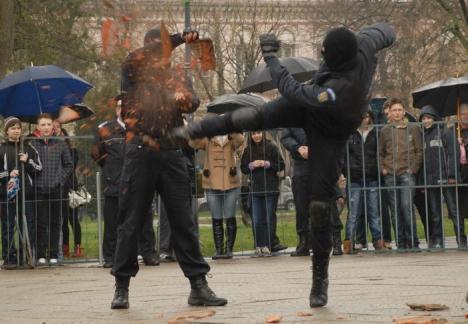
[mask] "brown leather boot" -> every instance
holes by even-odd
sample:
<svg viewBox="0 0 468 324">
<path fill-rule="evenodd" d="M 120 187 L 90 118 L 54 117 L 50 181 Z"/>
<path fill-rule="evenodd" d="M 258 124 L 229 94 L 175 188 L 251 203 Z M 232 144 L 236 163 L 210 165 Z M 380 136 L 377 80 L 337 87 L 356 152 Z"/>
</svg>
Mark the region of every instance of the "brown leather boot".
<svg viewBox="0 0 468 324">
<path fill-rule="evenodd" d="M 354 252 L 353 249 L 353 245 L 351 241 L 349 240 L 344 240 L 343 243 L 343 253 L 346 254 L 352 254 Z"/>
</svg>

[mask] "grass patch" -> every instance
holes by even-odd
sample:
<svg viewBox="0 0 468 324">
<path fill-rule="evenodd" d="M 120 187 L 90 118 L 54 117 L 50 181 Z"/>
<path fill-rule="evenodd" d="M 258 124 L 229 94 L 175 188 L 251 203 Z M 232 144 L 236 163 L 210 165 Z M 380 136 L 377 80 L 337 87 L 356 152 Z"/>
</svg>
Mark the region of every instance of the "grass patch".
<svg viewBox="0 0 468 324">
<path fill-rule="evenodd" d="M 86 258 L 94 259 L 98 257 L 98 230 L 97 221 L 87 217 L 81 220 L 82 232 L 82 244 Z M 277 233 L 282 243 L 290 247 L 295 247 L 297 243 L 295 224 L 295 213 L 282 210 L 277 211 L 278 218 Z M 199 213 L 200 235 L 200 242 L 203 256 L 209 256 L 213 255 L 215 250 L 211 225 L 211 217 L 209 212 L 205 211 Z M 237 236 L 235 244 L 235 251 L 247 251 L 253 249 L 253 238 L 252 227 L 247 227 L 242 224 L 240 220 L 240 216 L 238 213 L 237 218 L 238 227 Z M 444 216 L 444 228 L 446 236 L 455 236 L 452 221 Z M 417 226 L 418 236 L 423 243 L 424 241 L 424 228 L 418 216 L 417 219 Z M 346 211 L 343 211 L 341 218 L 344 225 L 346 221 Z M 73 241 L 72 230 L 70 233 L 70 245 Z M 157 231 L 157 222 L 155 222 L 155 231 Z M 341 236 L 344 238 L 344 229 Z M 371 239 L 369 232 L 369 242 Z"/>
</svg>

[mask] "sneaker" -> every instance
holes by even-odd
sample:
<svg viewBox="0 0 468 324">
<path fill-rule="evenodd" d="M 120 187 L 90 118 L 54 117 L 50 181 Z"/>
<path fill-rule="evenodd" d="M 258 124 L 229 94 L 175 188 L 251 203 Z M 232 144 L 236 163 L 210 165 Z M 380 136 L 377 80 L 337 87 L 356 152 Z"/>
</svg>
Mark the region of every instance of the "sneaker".
<svg viewBox="0 0 468 324">
<path fill-rule="evenodd" d="M 260 247 L 256 247 L 254 254 L 253 253 L 252 257 L 259 257 L 263 256 L 262 253 L 261 249 Z"/>
<path fill-rule="evenodd" d="M 288 247 L 280 243 L 279 243 L 275 245 L 271 248 L 271 252 L 278 252 L 284 250 L 286 250 Z M 269 248 L 268 250 L 270 251 Z"/>
<path fill-rule="evenodd" d="M 390 242 L 384 242 L 384 248 L 388 250 L 392 250 L 392 243 Z"/>
<path fill-rule="evenodd" d="M 1 268 L 5 270 L 12 270 L 17 268 L 17 262 L 13 260 L 9 260 L 11 261 L 4 261 L 4 262 Z"/>
<path fill-rule="evenodd" d="M 163 262 L 175 262 L 174 258 L 171 255 L 164 252 L 163 251 L 160 255 L 160 261 Z"/>
<path fill-rule="evenodd" d="M 47 262 L 45 258 L 39 258 L 37 262 L 37 264 L 41 266 L 42 265 L 46 265 L 47 263 Z"/>
<path fill-rule="evenodd" d="M 260 249 L 261 251 L 261 255 L 265 257 L 269 257 L 271 256 L 271 252 L 269 248 L 266 245 L 265 247 L 261 247 Z"/>
<path fill-rule="evenodd" d="M 49 261 L 49 265 L 52 266 L 57 266 L 58 264 L 58 259 L 54 258 L 51 258 Z"/>
</svg>

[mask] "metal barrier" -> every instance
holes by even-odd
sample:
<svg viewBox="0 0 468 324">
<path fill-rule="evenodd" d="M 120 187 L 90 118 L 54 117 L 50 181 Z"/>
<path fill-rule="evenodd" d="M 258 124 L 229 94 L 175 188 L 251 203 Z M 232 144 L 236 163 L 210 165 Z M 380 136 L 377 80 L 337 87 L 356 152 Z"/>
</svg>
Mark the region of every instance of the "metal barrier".
<svg viewBox="0 0 468 324">
<path fill-rule="evenodd" d="M 345 239 L 356 245 L 361 244 L 367 252 L 392 246 L 396 250 L 466 248 L 464 222 L 467 212 L 464 201 L 468 201 L 468 183 L 463 183 L 460 167 L 460 151 L 455 127 L 448 127 L 444 122 L 434 122 L 436 132 L 431 134 L 435 138 L 428 138 L 421 123 L 410 123 L 399 139 L 397 133 L 401 130 L 382 125 L 373 125 L 376 135 L 375 154 L 376 178 L 369 178 L 368 162 L 369 152 L 364 142 L 360 142 L 360 151 L 351 139 L 347 142 L 343 170 L 347 180 L 346 192 L 348 197 L 347 220 L 342 215 L 341 220 L 346 222 Z M 0 202 L 2 218 L 2 254 L 4 261 L 11 257 L 18 266 L 34 266 L 45 250 L 49 259 L 55 256 L 62 262 L 98 261 L 102 264 L 103 219 L 102 212 L 104 199 L 99 169 L 89 154 L 94 137 L 90 136 L 71 136 L 50 140 L 67 141 L 68 149 L 75 148 L 79 156 L 78 163 L 73 155 L 72 167 L 76 176 L 70 178 L 69 188 L 79 189 L 82 184 L 92 196 L 91 200 L 76 208 L 71 208 L 68 193 L 58 188 L 37 188 L 41 181 L 39 172 L 28 171 L 33 165 L 20 164 L 20 190 L 8 199 L 5 189 Z M 254 239 L 258 229 L 250 225 L 252 195 L 273 197 L 271 202 L 263 199 L 261 203 L 274 211 L 274 225 L 269 219 L 266 228 L 267 245 L 271 247 L 279 243 L 291 247 L 296 246 L 295 211 L 290 178 L 283 176 L 277 191 L 253 193 L 244 185 L 236 200 L 237 236 L 233 251 L 242 254 L 250 254 L 255 248 Z M 194 186 L 193 199 L 194 219 L 198 224 L 200 241 L 204 255 L 209 257 L 215 254 L 211 215 L 207 198 L 199 184 Z M 163 251 L 159 241 L 166 233 L 160 233 L 161 217 L 161 201 L 154 203 L 154 225 L 157 238 L 155 248 L 158 254 Z M 396 169 L 403 161 L 410 170 L 414 166 L 414 173 L 396 171 L 382 176 L 383 158 L 391 162 L 391 166 Z M 34 137 L 24 137 L 15 149 L 14 155 L 33 149 L 38 140 Z M 420 166 L 416 173 L 414 145 L 410 142 L 416 140 L 410 132 L 415 130 L 421 135 Z M 204 177 L 199 158 L 194 169 L 193 179 Z M 357 171 L 353 162 L 356 157 L 360 157 L 361 179 L 354 176 Z M 383 131 L 391 138 L 391 143 L 381 143 Z M 82 255 L 74 257 L 73 251 L 79 243 Z M 390 146 L 393 156 L 386 156 L 384 145 Z M 7 184 L 8 174 L 1 184 L 11 189 L 14 183 Z M 71 224 L 73 235 L 68 234 L 69 228 L 63 223 L 68 220 Z M 51 154 L 56 154 L 52 146 L 42 150 Z M 446 172 L 450 168 L 454 172 L 449 180 Z M 59 169 L 48 173 L 52 178 Z M 78 243 L 70 244 L 72 236 Z M 429 150 L 435 150 L 436 155 L 429 154 Z M 251 174 L 246 171 L 244 177 L 248 178 Z M 282 154 L 286 162 L 290 159 Z"/>
</svg>

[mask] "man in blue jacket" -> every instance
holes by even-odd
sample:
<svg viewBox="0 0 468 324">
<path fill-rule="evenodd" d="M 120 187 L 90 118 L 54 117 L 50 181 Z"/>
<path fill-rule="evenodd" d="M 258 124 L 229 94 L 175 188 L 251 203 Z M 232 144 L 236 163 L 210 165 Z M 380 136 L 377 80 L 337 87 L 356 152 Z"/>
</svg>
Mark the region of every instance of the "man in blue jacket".
<svg viewBox="0 0 468 324">
<path fill-rule="evenodd" d="M 377 23 L 360 31 L 356 34 L 343 27 L 333 29 L 327 33 L 322 45 L 322 54 L 324 58 L 313 82 L 302 84 L 295 80 L 287 70 L 280 63 L 276 55 L 281 45 L 274 34 L 260 35 L 260 44 L 263 57 L 281 96 L 259 108 L 248 108 L 240 109 L 228 114 L 208 118 L 184 128 L 178 128 L 172 136 L 196 138 L 246 130 L 268 129 L 282 127 L 305 128 L 309 150 L 315 152 L 308 160 L 311 180 L 308 189 L 310 195 L 309 218 L 312 230 L 313 268 L 313 283 L 310 295 L 310 307 L 323 307 L 328 301 L 328 269 L 330 254 L 332 247 L 332 219 L 331 210 L 335 197 L 335 187 L 340 171 L 339 161 L 344 151 L 346 141 L 349 136 L 360 124 L 369 102 L 372 81 L 377 64 L 377 55 L 379 51 L 393 44 L 396 36 L 391 26 L 385 23 Z"/>
</svg>

